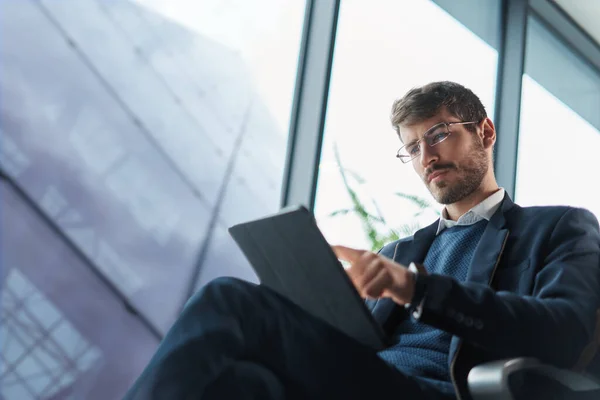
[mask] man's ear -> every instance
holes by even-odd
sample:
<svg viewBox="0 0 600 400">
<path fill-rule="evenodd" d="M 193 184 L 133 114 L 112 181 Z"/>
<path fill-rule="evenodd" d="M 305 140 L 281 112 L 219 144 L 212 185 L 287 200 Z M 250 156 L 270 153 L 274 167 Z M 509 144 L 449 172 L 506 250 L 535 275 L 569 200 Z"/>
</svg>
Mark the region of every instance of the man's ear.
<svg viewBox="0 0 600 400">
<path fill-rule="evenodd" d="M 496 139 L 496 132 L 495 127 L 491 119 L 486 117 L 481 123 L 480 135 L 484 148 L 491 148 L 494 146 Z"/>
</svg>

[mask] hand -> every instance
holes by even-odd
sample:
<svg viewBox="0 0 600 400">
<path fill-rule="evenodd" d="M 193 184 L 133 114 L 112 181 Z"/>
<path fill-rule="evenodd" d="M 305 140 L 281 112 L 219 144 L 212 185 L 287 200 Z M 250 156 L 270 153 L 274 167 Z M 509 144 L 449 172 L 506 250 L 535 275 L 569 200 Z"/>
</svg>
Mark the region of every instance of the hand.
<svg viewBox="0 0 600 400">
<path fill-rule="evenodd" d="M 400 305 L 409 304 L 414 294 L 415 284 L 415 274 L 402 265 L 382 256 L 369 251 L 359 250 L 341 246 L 332 246 L 333 251 L 339 259 L 350 262 L 351 266 L 346 270 L 352 281 L 359 293 L 364 298 L 373 298 L 388 297 Z"/>
</svg>

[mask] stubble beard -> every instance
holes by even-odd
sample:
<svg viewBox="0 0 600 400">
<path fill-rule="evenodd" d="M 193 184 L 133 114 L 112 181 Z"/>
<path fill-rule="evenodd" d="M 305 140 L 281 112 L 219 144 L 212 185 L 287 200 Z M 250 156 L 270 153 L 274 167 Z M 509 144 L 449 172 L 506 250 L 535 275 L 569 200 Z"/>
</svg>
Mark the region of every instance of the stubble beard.
<svg viewBox="0 0 600 400">
<path fill-rule="evenodd" d="M 487 154 L 482 144 L 475 139 L 473 142 L 473 147 L 471 161 L 458 169 L 455 165 L 454 170 L 459 176 L 459 180 L 453 186 L 443 180 L 428 184 L 428 189 L 437 202 L 444 205 L 455 203 L 469 196 L 479 188 L 487 172 L 489 167 Z M 431 185 L 435 185 L 434 189 Z"/>
</svg>

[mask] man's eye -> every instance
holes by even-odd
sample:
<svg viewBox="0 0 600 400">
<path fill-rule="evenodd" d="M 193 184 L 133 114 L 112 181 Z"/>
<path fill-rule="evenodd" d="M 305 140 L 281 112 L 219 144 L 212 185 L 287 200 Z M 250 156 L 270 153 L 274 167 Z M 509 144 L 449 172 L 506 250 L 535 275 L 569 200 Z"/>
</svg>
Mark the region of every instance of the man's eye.
<svg viewBox="0 0 600 400">
<path fill-rule="evenodd" d="M 441 131 L 443 132 L 433 133 L 430 137 L 430 142 L 434 144 L 439 142 L 444 139 L 447 135 L 447 132 L 445 132 Z"/>
<path fill-rule="evenodd" d="M 418 154 L 419 150 L 419 146 L 412 146 L 408 148 L 407 149 L 408 153 L 412 155 L 417 154 Z"/>
</svg>

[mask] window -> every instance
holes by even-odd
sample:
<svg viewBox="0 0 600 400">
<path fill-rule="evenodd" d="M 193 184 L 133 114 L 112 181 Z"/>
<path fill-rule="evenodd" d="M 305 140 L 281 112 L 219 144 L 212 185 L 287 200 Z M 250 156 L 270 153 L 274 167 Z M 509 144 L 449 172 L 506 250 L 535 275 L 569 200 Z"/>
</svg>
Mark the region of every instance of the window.
<svg viewBox="0 0 600 400">
<path fill-rule="evenodd" d="M 390 231 L 406 236 L 435 219 L 440 209 L 410 165 L 404 165 L 394 156 L 401 144 L 388 120 L 392 102 L 413 87 L 440 80 L 452 80 L 469 87 L 481 98 L 489 114 L 493 117 L 497 61 L 497 32 L 500 14 L 500 1 L 486 2 L 484 9 L 478 1 L 478 19 L 467 18 L 469 28 L 475 23 L 477 35 L 452 16 L 462 15 L 470 9 L 456 6 L 456 2 L 417 0 L 409 2 L 374 1 L 376 2 L 344 1 L 341 5 L 318 184 L 315 211 L 320 226 L 329 242 L 377 250 L 382 242 L 391 241 Z M 361 203 L 374 218 L 361 216 L 354 210 Z M 451 15 L 441 5 L 451 7 Z M 368 222 L 372 224 L 373 232 L 369 232 Z M 416 195 L 417 201 L 410 200 Z"/>
<path fill-rule="evenodd" d="M 126 309 L 123 304 L 46 224 L 35 211 L 9 184 L 1 183 L 0 187 L 1 209 L 2 286 L 0 301 L 0 397 L 7 400 L 23 400 L 65 398 L 106 399 L 120 399 L 129 386 L 150 359 L 158 341 L 137 318 Z"/>
<path fill-rule="evenodd" d="M 12 232 L 7 240 L 28 242 L 31 246 L 7 261 L 1 287 L 18 302 L 23 294 L 9 288 L 16 282 L 25 282 L 44 304 L 51 304 L 77 341 L 94 350 L 93 372 L 85 368 L 75 374 L 48 367 L 53 380 L 67 383 L 45 386 L 33 382 L 34 377 L 0 372 L 0 387 L 4 390 L 7 379 L 17 379 L 8 392 L 0 392 L 6 399 L 46 398 L 57 395 L 104 399 L 119 398 L 150 356 L 159 336 L 167 331 L 190 294 L 202 284 L 221 274 L 257 279 L 225 229 L 233 224 L 278 210 L 288 130 L 305 5 L 303 1 L 253 0 L 214 1 L 156 0 L 122 1 L 80 0 L 73 2 L 23 0 L 4 3 L 0 15 L 0 88 L 4 100 L 0 104 L 0 166 L 9 186 L 15 190 L 14 206 L 41 211 L 38 228 L 15 232 L 21 217 L 5 219 L 2 232 Z M 150 325 L 120 326 L 124 300 Z M 51 257 L 27 257 L 27 253 L 51 254 L 60 245 L 63 253 L 76 261 L 64 263 Z M 120 358 L 133 359 L 124 364 L 107 353 L 107 343 L 119 341 Z M 128 346 L 130 337 L 150 335 L 150 345 Z M 115 302 L 100 314 L 101 303 L 91 307 L 79 296 L 92 296 L 96 302 Z M 41 273 L 64 273 L 65 281 L 36 279 Z M 26 329 L 8 347 L 38 332 Z M 103 326 L 115 326 L 119 335 L 98 328 L 101 320 Z M 123 381 L 113 388 L 103 384 L 117 377 Z M 46 225 L 51 230 L 38 240 L 37 231 Z M 22 363 L 37 363 L 25 351 Z M 86 268 L 95 270 L 96 275 L 81 278 Z M 61 294 L 63 285 L 82 288 Z M 11 324 L 26 310 L 16 308 Z M 64 233 L 51 241 L 52 232 Z"/>
<path fill-rule="evenodd" d="M 591 67 L 568 48 L 539 21 L 532 16 L 528 22 L 527 45 L 522 94 L 516 192 L 516 200 L 522 205 L 554 205 L 558 204 L 585 207 L 600 217 L 595 175 L 597 154 L 600 148 L 600 73 Z"/>
</svg>

